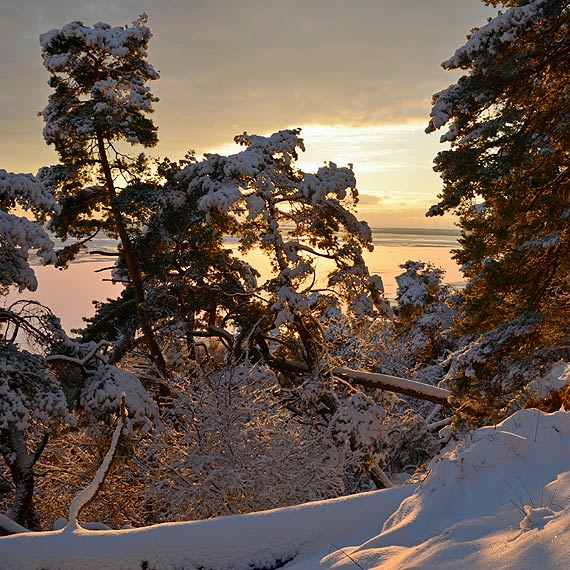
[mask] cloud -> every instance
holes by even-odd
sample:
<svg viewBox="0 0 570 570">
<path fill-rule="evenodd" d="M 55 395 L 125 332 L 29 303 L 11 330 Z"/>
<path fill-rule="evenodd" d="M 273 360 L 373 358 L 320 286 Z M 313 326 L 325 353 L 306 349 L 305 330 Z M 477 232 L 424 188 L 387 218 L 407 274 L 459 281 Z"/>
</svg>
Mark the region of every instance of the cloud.
<svg viewBox="0 0 570 570">
<path fill-rule="evenodd" d="M 142 11 L 148 12 L 154 37 L 150 50 L 150 59 L 162 73 L 162 80 L 153 87 L 163 101 L 157 106 L 157 118 L 169 147 L 171 136 L 177 143 L 202 149 L 224 142 L 236 132 L 273 130 L 285 125 L 314 123 L 356 126 L 395 123 L 428 117 L 431 94 L 447 85 L 438 65 L 462 43 L 466 31 L 483 20 L 485 8 L 473 0 L 401 0 L 397 2 L 385 0 L 289 0 L 285 2 L 268 2 L 264 0 L 166 0 L 159 5 L 150 0 L 102 0 L 96 4 L 74 0 L 20 0 L 0 7 L 0 50 L 16 55 L 4 73 L 10 76 L 9 89 L 14 97 L 27 94 L 19 86 L 23 77 L 27 87 L 33 83 L 44 98 L 46 74 L 41 75 L 37 37 L 41 33 L 76 19 L 91 25 L 100 19 L 118 26 L 131 21 Z"/>
<path fill-rule="evenodd" d="M 359 193 L 358 198 L 359 196 L 359 200 L 358 205 L 360 210 L 362 207 L 373 206 L 377 206 L 388 199 L 384 196 L 379 196 L 371 194 L 363 193 Z"/>
</svg>

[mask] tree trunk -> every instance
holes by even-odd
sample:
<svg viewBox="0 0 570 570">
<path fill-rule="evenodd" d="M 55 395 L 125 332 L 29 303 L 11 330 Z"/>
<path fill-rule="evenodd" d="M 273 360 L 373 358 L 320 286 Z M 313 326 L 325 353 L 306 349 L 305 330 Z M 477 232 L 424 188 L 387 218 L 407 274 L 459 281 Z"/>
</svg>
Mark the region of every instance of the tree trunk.
<svg viewBox="0 0 570 570">
<path fill-rule="evenodd" d="M 379 467 L 377 463 L 370 459 L 365 459 L 365 470 L 368 475 L 372 480 L 378 489 L 392 488 L 393 485 L 383 470 Z"/>
<path fill-rule="evenodd" d="M 34 489 L 34 465 L 45 445 L 43 441 L 35 455 L 28 452 L 26 445 L 24 433 L 11 424 L 2 434 L 2 439 L 8 442 L 7 448 L 3 450 L 4 459 L 9 468 L 15 488 L 15 496 L 7 514 L 9 518 L 18 524 L 31 530 L 40 530 L 39 518 L 35 510 L 33 501 Z"/>
<path fill-rule="evenodd" d="M 151 326 L 147 319 L 145 312 L 145 293 L 137 257 L 120 212 L 115 203 L 117 197 L 111 170 L 106 153 L 105 142 L 102 134 L 97 131 L 97 142 L 100 159 L 110 200 L 110 206 L 120 240 L 129 275 L 130 282 L 134 291 L 138 321 L 149 352 L 154 363 L 163 377 L 168 377 L 168 371 L 164 357 L 158 344 Z"/>
</svg>

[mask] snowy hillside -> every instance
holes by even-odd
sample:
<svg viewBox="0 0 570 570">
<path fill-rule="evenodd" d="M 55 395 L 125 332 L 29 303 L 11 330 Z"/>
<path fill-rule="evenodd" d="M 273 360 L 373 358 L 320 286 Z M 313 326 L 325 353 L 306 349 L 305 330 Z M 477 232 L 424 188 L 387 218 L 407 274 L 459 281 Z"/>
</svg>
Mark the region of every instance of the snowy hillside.
<svg viewBox="0 0 570 570">
<path fill-rule="evenodd" d="M 452 444 L 433 461 L 429 477 L 418 487 L 409 486 L 260 513 L 189 523 L 159 525 L 142 529 L 114 531 L 63 530 L 55 532 L 14 535 L 0 539 L 0 563 L 2 570 L 199 570 L 246 570 L 284 567 L 297 570 L 324 568 L 347 569 L 449 569 L 464 568 L 543 569 L 566 568 L 570 546 L 570 414 L 562 411 L 547 415 L 534 409 L 520 411 L 495 427 L 486 427 L 473 432 L 466 441 Z"/>
</svg>

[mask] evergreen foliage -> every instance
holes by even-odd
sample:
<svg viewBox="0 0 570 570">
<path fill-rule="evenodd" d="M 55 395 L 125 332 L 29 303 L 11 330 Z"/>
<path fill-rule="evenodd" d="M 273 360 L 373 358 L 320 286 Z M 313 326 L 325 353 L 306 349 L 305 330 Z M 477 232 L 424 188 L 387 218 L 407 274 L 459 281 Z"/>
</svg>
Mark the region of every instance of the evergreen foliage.
<svg viewBox="0 0 570 570">
<path fill-rule="evenodd" d="M 142 179 L 147 167 L 144 155 L 130 156 L 121 150 L 120 143 L 141 144 L 148 148 L 157 143 L 156 127 L 148 116 L 157 100 L 147 85 L 149 81 L 158 79 L 159 75 L 146 60 L 151 33 L 146 25 L 147 17 L 143 14 L 129 26 L 115 27 L 100 22 L 91 29 L 79 21 L 41 35 L 40 40 L 44 65 L 51 74 L 49 83 L 53 91 L 42 114 L 45 122 L 44 135 L 47 144 L 53 144 L 60 157 L 60 164 L 44 170 L 42 178 L 61 204 L 61 212 L 51 220 L 51 227 L 60 238 L 76 237 L 84 240 L 60 253 L 60 262 L 63 266 L 76 256 L 78 248 L 101 231 L 120 240 L 120 255 L 125 262 L 128 280 L 134 293 L 137 327 L 141 330 L 152 361 L 163 377 L 168 375 L 166 364 L 146 313 L 144 280 L 132 241 L 139 228 L 138 217 L 133 215 L 141 201 L 135 194 L 141 193 L 143 198 L 147 189 Z M 126 187 L 122 192 L 117 183 L 125 180 Z"/>
<path fill-rule="evenodd" d="M 505 10 L 481 28 L 473 31 L 466 42 L 442 67 L 466 72 L 455 84 L 435 95 L 428 132 L 447 127 L 441 142 L 451 142 L 451 148 L 440 152 L 435 159 L 435 171 L 440 172 L 444 184 L 439 203 L 431 208 L 427 215 L 440 215 L 448 211 L 458 213 L 462 230 L 461 249 L 454 253 L 468 280 L 459 331 L 467 337 L 468 347 L 457 355 L 449 377 L 460 401 L 469 400 L 469 408 L 482 418 L 495 417 L 505 412 L 504 406 L 531 380 L 531 369 L 539 374 L 542 367 L 564 355 L 568 347 L 570 231 L 568 202 L 570 183 L 568 161 L 569 151 L 570 81 L 570 6 L 567 1 L 553 0 L 491 2 Z"/>
<path fill-rule="evenodd" d="M 304 145 L 300 129 L 283 130 L 266 137 L 244 133 L 234 138 L 241 149 L 227 156 L 209 154 L 199 161 L 191 152 L 180 162 L 129 155 L 129 145 L 155 146 L 157 129 L 149 117 L 156 99 L 146 84 L 159 76 L 146 59 L 151 34 L 144 15 L 128 26 L 70 24 L 41 36 L 42 54 L 53 91 L 43 112 L 45 141 L 58 151 L 60 164 L 42 168 L 37 177 L 0 172 L 0 286 L 33 289 L 37 286 L 28 255 L 34 250 L 43 262 L 66 267 L 99 231 L 119 240 L 112 278 L 124 286 L 118 298 L 97 302 L 97 311 L 74 341 L 65 334 L 55 314 L 35 303 L 14 304 L 0 312 L 0 452 L 6 465 L 0 479 L 9 488 L 2 501 L 12 519 L 33 529 L 67 512 L 70 489 L 84 486 L 100 462 L 111 419 L 126 394 L 128 436 L 115 450 L 125 469 L 109 470 L 107 482 L 124 490 L 125 500 L 119 508 L 110 491 L 101 488 L 101 505 L 90 504 L 85 512 L 117 523 L 145 524 L 269 508 L 392 484 L 380 467 L 410 471 L 439 446 L 425 422 L 441 413 L 371 387 L 365 388 L 334 372 L 336 365 L 409 375 L 427 363 L 436 368 L 455 338 L 445 332 L 454 314 L 441 272 L 420 262 L 408 262 L 399 282 L 400 313 L 392 326 L 386 323 L 395 316 L 384 297 L 381 277 L 369 274 L 362 252 L 373 249 L 371 229 L 354 214 L 359 195 L 352 167 L 326 163 L 314 173 L 303 172 L 296 164 Z M 16 205 L 29 209 L 60 238 L 74 242 L 57 253 L 44 228 L 12 213 Z M 270 271 L 262 275 L 247 256 L 256 251 L 270 262 Z M 441 370 L 425 379 L 439 381 Z M 35 509 L 39 495 L 44 511 Z"/>
</svg>

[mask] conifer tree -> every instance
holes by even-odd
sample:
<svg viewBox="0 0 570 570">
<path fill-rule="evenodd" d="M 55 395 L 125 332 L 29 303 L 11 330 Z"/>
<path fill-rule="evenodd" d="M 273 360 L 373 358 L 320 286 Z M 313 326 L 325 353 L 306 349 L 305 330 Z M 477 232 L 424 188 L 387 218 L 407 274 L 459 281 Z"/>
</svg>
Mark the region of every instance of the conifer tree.
<svg viewBox="0 0 570 570">
<path fill-rule="evenodd" d="M 453 346 L 453 337 L 450 331 L 455 314 L 453 289 L 444 282 L 444 271 L 426 262 L 410 260 L 399 266 L 406 271 L 396 277 L 397 286 L 396 297 L 398 309 L 398 318 L 394 323 L 396 339 L 405 347 L 407 364 L 410 369 L 435 363 L 445 355 Z"/>
<path fill-rule="evenodd" d="M 461 249 L 454 253 L 467 278 L 462 329 L 471 342 L 455 360 L 452 372 L 458 395 L 479 400 L 482 416 L 488 416 L 531 379 L 527 371 L 560 357 L 567 346 L 570 299 L 570 202 L 569 134 L 570 110 L 570 2 L 558 0 L 498 0 L 487 2 L 505 10 L 483 27 L 473 30 L 466 43 L 442 67 L 452 70 L 464 70 L 465 74 L 454 84 L 434 96 L 428 133 L 447 126 L 442 142 L 451 142 L 451 148 L 440 152 L 435 159 L 435 170 L 441 173 L 444 186 L 439 201 L 427 214 L 433 216 L 452 211 L 458 214 L 462 230 Z"/>
<path fill-rule="evenodd" d="M 113 27 L 105 23 L 98 23 L 91 28 L 78 21 L 40 36 L 44 65 L 51 74 L 49 84 L 54 90 L 42 115 L 45 121 L 44 136 L 47 143 L 54 146 L 60 157 L 60 164 L 43 172 L 44 182 L 53 189 L 61 206 L 61 213 L 52 220 L 52 228 L 62 239 L 71 236 L 87 241 L 101 230 L 120 240 L 119 254 L 127 265 L 129 283 L 134 295 L 138 325 L 154 363 L 162 374 L 166 374 L 166 364 L 146 313 L 144 280 L 132 241 L 139 225 L 129 215 L 133 191 L 140 187 L 146 165 L 144 156 L 131 157 L 122 149 L 125 142 L 151 147 L 157 143 L 157 129 L 148 115 L 157 99 L 146 84 L 160 76 L 146 59 L 148 44 L 152 35 L 146 24 L 146 15 L 142 15 L 129 26 Z M 66 249 L 62 264 L 76 256 L 77 247 Z"/>
</svg>

